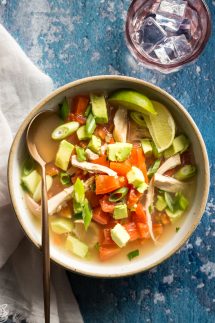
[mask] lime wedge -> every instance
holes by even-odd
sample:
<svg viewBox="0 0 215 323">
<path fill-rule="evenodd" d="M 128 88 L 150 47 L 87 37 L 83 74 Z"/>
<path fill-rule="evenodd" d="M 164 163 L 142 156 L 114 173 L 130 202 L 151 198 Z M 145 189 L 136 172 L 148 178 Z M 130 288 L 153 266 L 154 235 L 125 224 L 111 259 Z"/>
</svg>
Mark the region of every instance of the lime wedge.
<svg viewBox="0 0 215 323">
<path fill-rule="evenodd" d="M 110 96 L 108 100 L 111 105 L 116 106 L 121 106 L 127 108 L 127 109 L 137 111 L 147 115 L 152 115 L 150 114 L 156 115 L 156 112 L 151 101 L 144 95 L 141 93 L 131 90 L 120 90 L 115 92 Z"/>
<path fill-rule="evenodd" d="M 155 115 L 144 116 L 145 121 L 153 140 L 157 148 L 158 152 L 162 152 L 163 151 L 170 147 L 174 139 L 175 135 L 175 123 L 173 117 L 164 105 L 158 102 L 154 101 L 152 101 L 155 111 L 156 109 L 157 115 L 153 116 Z"/>
</svg>

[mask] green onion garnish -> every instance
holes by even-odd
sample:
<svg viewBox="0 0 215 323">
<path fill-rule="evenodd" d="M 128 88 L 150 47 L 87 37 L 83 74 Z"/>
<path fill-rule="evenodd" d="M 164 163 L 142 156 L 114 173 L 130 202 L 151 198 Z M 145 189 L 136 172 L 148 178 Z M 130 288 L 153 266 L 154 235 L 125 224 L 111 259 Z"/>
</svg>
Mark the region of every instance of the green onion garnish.
<svg viewBox="0 0 215 323">
<path fill-rule="evenodd" d="M 82 214 L 83 213 L 77 213 L 73 215 L 73 219 L 76 220 L 82 220 L 83 219 Z"/>
<path fill-rule="evenodd" d="M 149 169 L 147 173 L 147 174 L 150 178 L 154 173 L 156 173 L 160 165 L 161 161 L 161 159 L 160 161 L 159 159 L 154 162 L 154 163 Z"/>
<path fill-rule="evenodd" d="M 87 199 L 85 199 L 84 204 L 82 215 L 84 222 L 84 226 L 86 231 L 88 229 L 90 222 L 91 224 L 92 217 L 93 213 L 92 215 L 92 210 Z"/>
<path fill-rule="evenodd" d="M 88 117 L 91 111 L 92 107 L 92 106 L 93 105 L 89 104 L 86 109 L 85 113 L 84 114 L 85 117 Z"/>
<path fill-rule="evenodd" d="M 175 202 L 173 198 L 170 193 L 166 192 L 165 191 L 164 196 L 165 200 L 167 204 L 167 205 L 172 213 L 173 211 L 174 213 L 174 202 Z"/>
<path fill-rule="evenodd" d="M 85 161 L 86 160 L 86 156 L 85 151 L 82 147 L 76 146 L 75 149 L 76 149 L 77 159 L 79 162 Z"/>
<path fill-rule="evenodd" d="M 139 256 L 139 250 L 137 249 L 133 251 L 132 251 L 127 254 L 127 256 L 130 261 L 134 258 L 138 256 Z"/>
<path fill-rule="evenodd" d="M 118 189 L 117 190 L 110 194 L 109 199 L 110 202 L 117 202 L 124 198 L 127 194 L 128 193 L 128 189 L 127 187 L 123 187 Z"/>
<path fill-rule="evenodd" d="M 176 178 L 176 179 L 181 181 L 185 181 L 190 178 L 194 176 L 196 174 L 197 170 L 197 168 L 193 165 L 186 165 L 181 168 L 175 173 L 174 178 Z"/>
<path fill-rule="evenodd" d="M 73 196 L 76 202 L 79 203 L 84 203 L 85 194 L 85 190 L 83 182 L 78 178 L 77 179 L 74 185 L 74 191 Z"/>
<path fill-rule="evenodd" d="M 70 175 L 64 172 L 61 172 L 60 175 L 60 180 L 63 185 L 68 185 L 70 182 Z"/>
<path fill-rule="evenodd" d="M 70 111 L 69 110 L 68 102 L 66 98 L 65 97 L 62 104 L 59 104 L 59 114 L 60 118 L 64 121 L 66 121 L 68 117 Z"/>
<path fill-rule="evenodd" d="M 85 128 L 88 135 L 89 134 L 93 134 L 94 131 L 96 127 L 96 123 L 94 118 L 92 114 L 90 113 L 87 119 Z"/>
</svg>

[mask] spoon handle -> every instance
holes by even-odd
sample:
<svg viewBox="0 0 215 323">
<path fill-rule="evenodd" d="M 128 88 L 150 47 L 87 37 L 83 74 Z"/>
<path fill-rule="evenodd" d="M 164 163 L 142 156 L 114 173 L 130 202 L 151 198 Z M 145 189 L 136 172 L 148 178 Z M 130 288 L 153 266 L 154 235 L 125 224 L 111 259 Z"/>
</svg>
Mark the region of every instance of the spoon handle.
<svg viewBox="0 0 215 323">
<path fill-rule="evenodd" d="M 48 200 L 47 196 L 46 179 L 45 166 L 42 166 L 42 201 L 41 199 L 42 207 L 42 241 L 43 263 L 43 287 L 44 307 L 45 323 L 50 323 L 50 259 L 49 238 L 49 228 L 48 207 Z"/>
</svg>

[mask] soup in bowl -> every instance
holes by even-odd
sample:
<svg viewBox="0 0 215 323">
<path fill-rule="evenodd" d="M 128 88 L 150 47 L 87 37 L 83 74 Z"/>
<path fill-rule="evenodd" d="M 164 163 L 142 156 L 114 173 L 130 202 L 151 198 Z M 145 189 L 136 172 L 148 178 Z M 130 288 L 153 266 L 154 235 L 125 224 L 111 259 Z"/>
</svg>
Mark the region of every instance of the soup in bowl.
<svg viewBox="0 0 215 323">
<path fill-rule="evenodd" d="M 34 114 L 47 108 L 52 111 L 41 120 L 36 133 L 35 141 L 41 156 L 46 162 L 46 180 L 48 195 L 48 204 L 51 246 L 50 254 L 52 259 L 66 268 L 81 273 L 94 276 L 109 277 L 128 275 L 151 268 L 170 256 L 185 242 L 197 225 L 205 208 L 209 184 L 209 171 L 207 155 L 203 140 L 193 120 L 183 107 L 171 96 L 157 87 L 146 82 L 126 77 L 114 76 L 99 76 L 74 82 L 57 90 L 38 105 L 26 119 L 17 133 L 10 154 L 8 175 L 11 198 L 18 218 L 24 230 L 32 241 L 39 247 L 41 242 L 41 178 L 39 166 L 30 158 L 26 148 L 25 139 L 26 127 Z"/>
</svg>

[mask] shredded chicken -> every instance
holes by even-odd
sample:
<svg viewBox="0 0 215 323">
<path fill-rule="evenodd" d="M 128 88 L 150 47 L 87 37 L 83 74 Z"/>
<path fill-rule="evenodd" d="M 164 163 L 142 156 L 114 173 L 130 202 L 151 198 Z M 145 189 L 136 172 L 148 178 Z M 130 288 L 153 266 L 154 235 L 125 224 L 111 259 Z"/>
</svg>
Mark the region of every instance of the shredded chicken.
<svg viewBox="0 0 215 323">
<path fill-rule="evenodd" d="M 152 215 L 151 217 L 150 207 L 153 207 L 154 193 L 154 187 L 153 178 L 152 178 L 149 184 L 146 200 L 145 208 L 147 220 L 147 223 L 149 230 L 150 235 L 152 239 L 156 244 L 157 242 L 157 241 L 154 235 L 153 230 Z"/>
<path fill-rule="evenodd" d="M 157 173 L 162 175 L 163 174 L 169 170 L 172 169 L 181 164 L 181 162 L 180 155 L 178 154 L 176 155 L 171 157 L 165 161 L 157 171 Z"/>
<path fill-rule="evenodd" d="M 127 110 L 124 108 L 119 108 L 116 112 L 115 116 L 114 117 L 114 127 L 113 136 L 116 142 L 126 142 L 127 134 L 127 123 L 128 125 L 127 118 Z"/>
<path fill-rule="evenodd" d="M 75 224 L 73 232 L 74 232 L 78 239 L 87 244 L 89 248 L 93 248 L 99 240 L 99 229 L 97 224 L 93 222 L 91 222 L 86 232 L 83 220 L 75 220 L 74 222 Z"/>
<path fill-rule="evenodd" d="M 99 158 L 99 156 L 100 155 L 96 154 L 89 149 L 87 148 L 85 151 L 87 158 L 87 159 L 91 160 L 95 160 Z"/>
<path fill-rule="evenodd" d="M 131 121 L 129 122 L 129 126 L 127 138 L 127 142 L 133 143 L 138 142 L 142 139 L 145 138 L 151 138 L 151 136 L 149 132 L 148 128 L 138 125 L 135 122 Z"/>
<path fill-rule="evenodd" d="M 162 190 L 169 192 L 176 193 L 183 190 L 184 189 L 186 184 L 171 177 L 162 175 L 158 173 L 157 172 L 154 176 L 154 186 Z"/>
<path fill-rule="evenodd" d="M 109 175 L 110 176 L 116 176 L 117 174 L 116 172 L 105 166 L 99 165 L 100 164 L 95 164 L 88 162 L 79 162 L 77 159 L 76 155 L 73 155 L 71 159 L 71 161 L 72 165 L 78 168 L 85 170 L 89 172 L 101 173 L 105 173 Z"/>
</svg>

